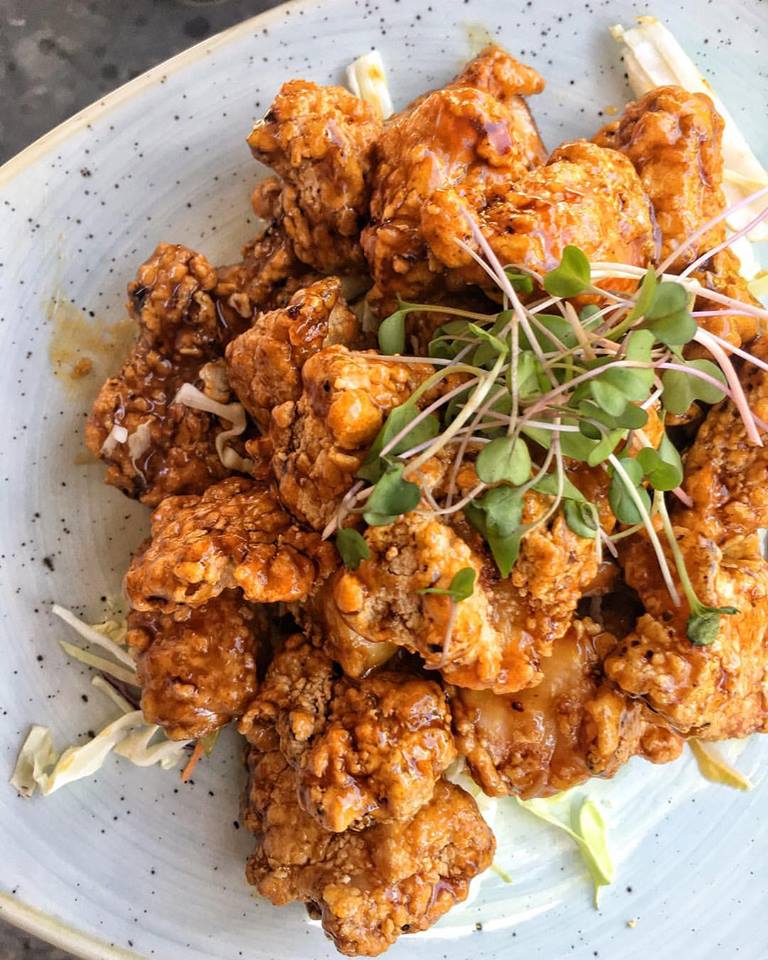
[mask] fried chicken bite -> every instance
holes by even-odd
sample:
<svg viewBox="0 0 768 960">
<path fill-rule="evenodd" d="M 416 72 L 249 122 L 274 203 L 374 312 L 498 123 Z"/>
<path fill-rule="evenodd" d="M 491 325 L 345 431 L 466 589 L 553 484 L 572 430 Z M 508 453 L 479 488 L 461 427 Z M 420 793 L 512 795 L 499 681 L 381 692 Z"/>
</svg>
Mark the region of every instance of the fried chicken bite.
<svg viewBox="0 0 768 960">
<path fill-rule="evenodd" d="M 707 289 L 739 301 L 747 305 L 760 308 L 761 304 L 752 296 L 747 282 L 740 272 L 741 266 L 737 257 L 730 248 L 725 248 L 706 261 L 699 270 L 694 271 L 691 276 L 696 279 Z M 758 334 L 758 318 L 753 314 L 742 312 L 737 308 L 731 312 L 710 316 L 697 317 L 698 324 L 704 329 L 739 347 L 751 341 Z M 696 311 L 723 311 L 723 305 L 707 298 L 707 294 L 703 292 L 696 297 L 695 307 Z M 686 356 L 698 355 L 706 359 L 710 356 L 706 348 L 691 343 L 686 349 Z"/>
<path fill-rule="evenodd" d="M 257 845 L 247 864 L 246 876 L 261 894 L 278 906 L 298 899 L 321 917 L 324 930 L 342 954 L 374 956 L 383 952 L 402 933 L 426 930 L 454 905 L 467 897 L 470 880 L 491 865 L 496 842 L 470 794 L 443 780 L 438 782 L 431 800 L 410 820 L 382 822 L 361 831 L 328 832 L 302 809 L 297 798 L 297 774 L 277 749 L 264 752 L 253 746 L 249 758 L 250 776 L 243 820 L 257 836 Z"/>
<path fill-rule="evenodd" d="M 282 178 L 278 218 L 299 260 L 325 273 L 346 272 L 364 264 L 358 235 L 368 213 L 373 146 L 381 130 L 381 122 L 368 104 L 341 87 L 319 85 L 304 80 L 291 80 L 283 85 L 264 119 L 256 125 L 247 140 L 254 157 L 273 169 Z"/>
<path fill-rule="evenodd" d="M 436 783 L 456 756 L 445 694 L 437 683 L 404 673 L 380 672 L 356 682 L 339 675 L 330 657 L 297 635 L 289 639 L 270 664 L 262 687 L 240 723 L 240 731 L 256 743 L 262 742 L 266 727 L 276 731 L 282 753 L 296 770 L 300 806 L 326 829 L 335 832 L 366 827 L 377 821 L 409 819 L 432 798 Z"/>
<path fill-rule="evenodd" d="M 302 368 L 302 391 L 299 400 L 289 400 L 273 408 L 270 435 L 274 448 L 273 465 L 282 502 L 295 517 L 317 530 L 323 529 L 354 482 L 354 477 L 389 412 L 409 398 L 417 386 L 433 372 L 431 365 L 402 363 L 370 352 L 351 351 L 340 344 L 323 348 L 309 357 Z"/>
<path fill-rule="evenodd" d="M 256 692 L 258 647 L 264 625 L 254 609 L 248 607 L 237 592 L 229 590 L 190 611 L 186 619 L 179 620 L 166 613 L 130 611 L 128 618 L 127 644 L 135 651 L 142 695 L 141 704 L 147 722 L 161 725 L 171 739 L 195 739 L 210 733 L 241 714 Z"/>
<path fill-rule="evenodd" d="M 618 152 L 581 141 L 558 146 L 545 165 L 536 168 L 496 192 L 477 216 L 480 228 L 500 261 L 544 273 L 558 265 L 566 244 L 578 246 L 591 261 L 610 261 L 643 266 L 653 258 L 655 247 L 650 205 L 640 180 L 630 162 Z M 445 265 L 467 282 L 476 283 L 492 291 L 493 284 L 465 250 L 457 245 L 454 238 L 458 236 L 471 246 L 476 246 L 467 225 L 456 218 L 439 245 L 433 243 L 433 249 Z"/>
<path fill-rule="evenodd" d="M 86 425 L 85 438 L 88 449 L 107 464 L 106 481 L 153 507 L 167 495 L 202 492 L 207 486 L 230 474 L 216 451 L 216 436 L 231 425 L 224 426 L 216 416 L 173 402 L 181 385 L 189 382 L 207 392 L 206 374 L 222 351 L 228 333 L 219 320 L 213 297 L 218 275 L 205 258 L 180 245 L 160 244 L 129 286 L 129 310 L 139 323 L 139 335 L 119 375 L 108 379 L 99 392 Z M 228 395 L 222 399 L 222 386 L 218 388 L 219 401 L 227 403 Z M 114 434 L 124 430 L 122 442 Z"/>
<path fill-rule="evenodd" d="M 239 477 L 232 477 L 208 488 L 203 496 L 166 497 L 152 515 L 152 538 L 134 558 L 125 579 L 125 589 L 133 607 L 141 611 L 159 611 L 183 617 L 188 607 L 200 606 L 229 588 L 240 588 L 247 600 L 259 603 L 300 600 L 306 598 L 321 580 L 331 572 L 337 562 L 334 546 L 322 542 L 317 534 L 300 529 L 283 510 L 272 488 L 266 484 Z"/>
<path fill-rule="evenodd" d="M 301 370 L 306 360 L 323 347 L 335 344 L 351 346 L 359 335 L 359 323 L 347 306 L 341 292 L 341 281 L 333 276 L 315 282 L 293 295 L 288 306 L 260 314 L 251 328 L 232 341 L 227 348 L 226 355 L 230 383 L 242 404 L 264 430 L 268 429 L 271 410 L 283 402 L 299 400 L 301 393 Z"/>
<path fill-rule="evenodd" d="M 414 512 L 400 517 L 393 525 L 367 528 L 364 535 L 370 554 L 355 571 L 340 568 L 314 596 L 308 607 L 310 624 L 320 625 L 323 640 L 332 656 L 353 676 L 390 657 L 397 646 L 418 654 L 429 669 L 440 670 L 447 682 L 473 689 L 490 689 L 500 693 L 518 691 L 541 680 L 541 659 L 550 655 L 553 642 L 567 630 L 582 595 L 598 574 L 598 562 L 593 542 L 572 532 L 560 512 L 535 528 L 522 540 L 517 561 L 508 578 L 501 578 L 480 535 L 463 520 L 451 525 L 438 516 Z M 421 592 L 430 588 L 447 589 L 454 575 L 464 567 L 474 569 L 477 580 L 471 596 L 454 605 L 448 596 Z M 521 523 L 534 525 L 548 510 L 551 500 L 534 492 L 525 498 Z M 600 503 L 607 499 L 584 470 L 572 473 L 593 500 Z M 470 489 L 478 481 L 473 468 L 467 467 L 467 476 L 460 482 Z"/>
<path fill-rule="evenodd" d="M 619 150 L 631 160 L 653 205 L 656 223 L 661 236 L 660 261 L 671 255 L 697 230 L 726 208 L 722 187 L 723 165 L 721 146 L 724 123 L 707 94 L 690 92 L 678 86 L 663 86 L 655 88 L 627 106 L 621 118 L 604 127 L 595 138 L 596 143 Z M 680 253 L 672 265 L 672 270 L 679 270 L 725 238 L 725 222 L 720 222 Z"/>
<path fill-rule="evenodd" d="M 590 620 L 575 620 L 566 635 L 554 642 L 552 656 L 543 663 L 543 680 L 534 687 L 501 697 L 491 692 L 457 688 L 451 699 L 458 749 L 465 756 L 472 776 L 485 792 L 493 796 L 516 795 L 525 799 L 548 796 L 580 784 L 591 776 L 611 777 L 632 756 L 638 754 L 657 763 L 676 759 L 683 745 L 679 737 L 655 723 L 651 713 L 603 679 L 601 667 L 604 654 L 616 644 L 616 639 Z"/>
<path fill-rule="evenodd" d="M 503 192 L 545 156 L 538 134 L 520 94 L 539 91 L 544 83 L 537 74 L 497 48 L 491 48 L 466 68 L 454 83 L 421 98 L 387 123 L 376 147 L 377 163 L 371 200 L 371 222 L 362 233 L 361 241 L 376 285 L 372 299 L 384 314 L 394 303 L 396 295 L 412 301 L 429 296 L 445 285 L 448 262 L 454 255 L 455 237 L 465 237 L 467 229 L 462 210 L 482 211 L 496 194 Z"/>
</svg>

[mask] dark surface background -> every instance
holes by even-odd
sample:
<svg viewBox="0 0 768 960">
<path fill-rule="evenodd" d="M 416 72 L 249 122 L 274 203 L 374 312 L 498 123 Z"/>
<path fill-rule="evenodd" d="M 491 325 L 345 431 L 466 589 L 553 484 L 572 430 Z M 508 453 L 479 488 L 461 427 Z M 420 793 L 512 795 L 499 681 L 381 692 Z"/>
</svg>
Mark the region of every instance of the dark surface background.
<svg viewBox="0 0 768 960">
<path fill-rule="evenodd" d="M 272 0 L 0 0 L 0 163 L 4 162 L 44 133 L 107 92 L 185 48 L 248 17 L 276 5 Z M 0 960 L 66 960 L 70 956 L 0 922 Z"/>
</svg>

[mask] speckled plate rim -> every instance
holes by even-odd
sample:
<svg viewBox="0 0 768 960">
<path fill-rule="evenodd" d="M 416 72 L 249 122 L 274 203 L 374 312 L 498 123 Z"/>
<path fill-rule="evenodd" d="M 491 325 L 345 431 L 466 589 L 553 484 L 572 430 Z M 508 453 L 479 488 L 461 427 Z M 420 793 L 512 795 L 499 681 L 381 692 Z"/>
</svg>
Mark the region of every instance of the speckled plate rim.
<svg viewBox="0 0 768 960">
<path fill-rule="evenodd" d="M 298 8 L 310 4 L 314 0 L 290 0 L 222 31 L 151 68 L 78 112 L 35 141 L 0 167 L 0 187 L 6 186 L 30 165 L 38 161 L 67 138 L 97 118 L 101 118 L 117 107 L 135 98 L 168 76 L 204 58 L 214 51 L 241 37 L 257 27 L 263 27 L 281 18 L 287 8 Z M 32 906 L 15 896 L 0 892 L 0 917 L 14 926 L 84 960 L 146 960 L 144 955 L 115 945 L 72 927 L 55 916 Z"/>
</svg>

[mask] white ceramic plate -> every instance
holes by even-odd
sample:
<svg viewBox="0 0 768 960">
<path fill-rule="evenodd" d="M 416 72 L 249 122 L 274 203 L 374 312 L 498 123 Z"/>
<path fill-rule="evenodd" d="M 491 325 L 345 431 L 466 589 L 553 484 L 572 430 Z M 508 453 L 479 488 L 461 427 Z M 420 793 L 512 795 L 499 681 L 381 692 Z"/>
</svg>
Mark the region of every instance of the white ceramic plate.
<svg viewBox="0 0 768 960">
<path fill-rule="evenodd" d="M 626 0 L 566 4 L 559 0 L 337 0 L 285 6 L 218 36 L 128 84 L 48 135 L 0 170 L 0 624 L 3 648 L 0 700 L 0 914 L 84 957 L 239 958 L 286 960 L 332 957 L 334 951 L 299 906 L 278 911 L 251 895 L 242 876 L 250 839 L 234 826 L 243 777 L 237 743 L 227 740 L 185 788 L 175 776 L 113 760 L 95 777 L 43 800 L 23 801 L 6 784 L 20 739 L 32 721 L 48 724 L 67 742 L 101 723 L 108 714 L 83 671 L 71 668 L 55 643 L 64 629 L 48 615 L 54 599 L 98 616 L 101 597 L 117 590 L 130 553 L 146 532 L 147 511 L 101 483 L 101 468 L 82 462 L 82 421 L 101 376 L 120 359 L 125 283 L 159 240 L 181 240 L 219 262 L 232 261 L 251 230 L 248 196 L 258 172 L 242 141 L 283 80 L 296 76 L 338 82 L 345 64 L 375 44 L 384 54 L 397 104 L 449 78 L 489 33 L 546 74 L 549 88 L 532 105 L 547 144 L 595 131 L 605 107 L 620 106 L 629 95 L 608 25 L 650 11 Z M 583 867 L 567 839 L 515 809 L 505 811 L 498 826 L 499 864 L 513 877 L 511 886 L 489 872 L 469 905 L 456 909 L 427 934 L 403 938 L 388 954 L 394 960 L 416 950 L 426 959 L 648 957 L 768 957 L 768 820 L 765 778 L 768 742 L 754 739 L 740 752 L 739 766 L 758 786 L 747 796 L 703 782 L 689 760 L 664 769 L 635 761 L 613 782 L 594 788 L 607 805 L 620 877 L 595 912 Z M 690 1 L 657 9 L 710 76 L 762 159 L 768 154 L 765 60 L 758 30 L 767 27 L 763 0 L 716 4 Z M 95 374 L 76 383 L 68 376 L 78 347 L 97 360 Z"/>
</svg>

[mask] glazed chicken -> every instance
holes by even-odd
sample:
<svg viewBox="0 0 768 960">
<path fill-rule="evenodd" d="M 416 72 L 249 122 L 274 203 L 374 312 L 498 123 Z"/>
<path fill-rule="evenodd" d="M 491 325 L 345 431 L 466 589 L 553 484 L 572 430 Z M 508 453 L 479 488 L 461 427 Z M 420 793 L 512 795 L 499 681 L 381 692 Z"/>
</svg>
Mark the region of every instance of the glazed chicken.
<svg viewBox="0 0 768 960">
<path fill-rule="evenodd" d="M 289 239 L 299 260 L 323 272 L 348 272 L 362 267 L 363 259 L 359 244 L 359 232 L 367 215 L 373 149 L 382 127 L 373 109 L 341 87 L 323 87 L 301 80 L 293 80 L 284 84 L 264 119 L 256 124 L 248 139 L 253 155 L 275 171 L 281 177 L 278 204 L 278 220 Z M 258 187 L 254 204 L 260 213 L 265 203 Z M 266 191 L 273 194 L 274 181 L 268 183 Z"/>
<path fill-rule="evenodd" d="M 189 611 L 185 619 L 179 620 L 168 614 L 133 611 L 129 614 L 127 642 L 136 654 L 138 673 L 142 691 L 141 705 L 147 722 L 161 724 L 171 739 L 198 738 L 210 733 L 241 715 L 255 693 L 257 684 L 257 663 L 260 641 L 268 632 L 262 616 L 247 606 L 236 591 L 230 590 Z"/>
<path fill-rule="evenodd" d="M 257 847 L 247 863 L 247 880 L 275 905 L 301 900 L 322 920 L 323 927 L 340 952 L 351 956 L 380 954 L 402 934 L 425 930 L 454 905 L 467 897 L 470 880 L 490 865 L 495 847 L 493 836 L 468 792 L 444 780 L 438 781 L 432 798 L 410 820 L 381 822 L 361 831 L 328 832 L 297 803 L 297 773 L 276 748 L 253 746 L 249 755 L 250 779 L 244 813 L 245 824 L 257 835 Z"/>
<path fill-rule="evenodd" d="M 263 225 L 236 263 L 218 268 L 182 245 L 160 244 L 129 286 L 129 309 L 138 326 L 137 340 L 119 375 L 104 383 L 86 427 L 87 446 L 107 464 L 107 481 L 152 507 L 151 532 L 127 569 L 128 645 L 135 659 L 144 716 L 174 739 L 199 741 L 233 720 L 247 745 L 249 776 L 242 818 L 256 838 L 246 878 L 271 903 L 303 902 L 343 954 L 379 955 L 403 933 L 425 930 L 467 895 L 470 880 L 491 865 L 496 843 L 473 798 L 453 782 L 465 766 L 480 791 L 495 797 L 544 798 L 598 777 L 610 778 L 634 756 L 662 764 L 678 758 L 686 738 L 716 740 L 768 731 L 768 567 L 759 531 L 768 526 L 768 452 L 747 432 L 736 376 L 762 435 L 768 422 L 768 354 L 759 307 L 724 241 L 723 201 L 722 121 L 707 96 L 663 86 L 640 98 L 593 138 L 545 150 L 526 99 L 543 91 L 542 76 L 493 44 L 453 79 L 382 123 L 376 109 L 340 87 L 290 80 L 247 139 L 253 155 L 273 172 L 255 188 L 252 204 Z M 738 404 L 718 398 L 718 370 L 700 366 L 696 396 L 668 403 L 667 385 L 701 359 L 717 361 Z M 667 258 L 685 289 L 638 284 L 639 275 Z M 519 288 L 519 301 L 490 277 L 488 245 Z M 597 260 L 632 266 L 605 280 L 595 277 Z M 659 562 L 665 555 L 682 602 L 674 605 Z M 688 622 L 703 610 L 706 634 Z"/>
<path fill-rule="evenodd" d="M 408 820 L 432 799 L 436 783 L 456 757 L 449 712 L 444 693 L 437 683 L 404 673 L 380 672 L 356 682 L 340 675 L 332 660 L 297 635 L 287 641 L 285 649 L 274 656 L 258 694 L 241 721 L 238 729 L 257 744 L 269 729 L 277 733 L 282 754 L 296 770 L 299 802 L 325 829 L 335 832 L 365 827 L 379 821 Z"/>
<path fill-rule="evenodd" d="M 765 448 L 748 443 L 742 420 L 729 400 L 711 409 L 687 457 L 685 487 L 694 503 L 674 509 L 671 518 L 693 587 L 702 602 L 713 607 L 734 607 L 738 613 L 722 615 L 714 643 L 697 647 L 686 637 L 686 624 L 690 611 L 684 598 L 679 608 L 673 608 L 645 539 L 638 539 L 629 547 L 624 562 L 625 580 L 637 591 L 647 612 L 639 618 L 635 629 L 606 662 L 606 673 L 630 695 L 644 697 L 652 708 L 676 730 L 705 739 L 737 737 L 768 729 L 768 564 L 764 559 L 757 528 L 768 527 L 768 458 Z M 751 409 L 764 420 L 768 415 L 768 380 L 762 370 L 748 366 L 742 378 Z M 758 358 L 768 356 L 764 339 L 751 346 Z"/>
<path fill-rule="evenodd" d="M 202 496 L 168 497 L 152 514 L 152 538 L 137 554 L 125 578 L 125 589 L 133 607 L 141 611 L 160 611 L 185 617 L 189 607 L 197 607 L 231 588 L 239 588 L 247 600 L 259 603 L 296 601 L 307 597 L 319 582 L 330 573 L 335 565 L 335 551 L 331 544 L 321 542 L 317 533 L 302 530 L 282 508 L 270 486 L 234 476 L 208 488 Z"/>
<path fill-rule="evenodd" d="M 652 201 L 656 223 L 662 240 L 658 260 L 665 260 L 679 250 L 670 269 L 679 270 L 725 238 L 725 224 L 721 221 L 690 245 L 684 245 L 691 235 L 726 208 L 722 187 L 723 163 L 721 148 L 723 121 L 706 94 L 689 92 L 678 86 L 658 87 L 627 106 L 621 118 L 607 125 L 594 139 L 597 143 L 620 151 L 628 157 L 637 170 L 644 189 Z"/>
<path fill-rule="evenodd" d="M 635 753 L 658 763 L 677 759 L 683 746 L 680 737 L 656 723 L 651 713 L 602 678 L 602 659 L 616 645 L 616 639 L 590 620 L 574 620 L 567 634 L 555 643 L 552 656 L 543 663 L 543 679 L 535 687 L 502 697 L 489 692 L 457 688 L 451 700 L 459 750 L 466 758 L 471 774 L 486 793 L 497 796 L 512 794 L 525 798 L 548 796 L 578 785 L 593 776 L 610 777 Z"/>
</svg>

